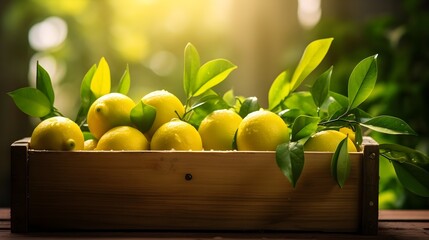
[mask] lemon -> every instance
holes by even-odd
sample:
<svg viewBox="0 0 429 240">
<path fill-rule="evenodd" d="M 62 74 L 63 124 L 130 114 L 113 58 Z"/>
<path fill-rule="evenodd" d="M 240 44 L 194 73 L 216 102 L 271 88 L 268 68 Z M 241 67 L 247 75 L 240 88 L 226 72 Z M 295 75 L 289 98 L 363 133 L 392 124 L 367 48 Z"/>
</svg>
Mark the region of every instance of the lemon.
<svg viewBox="0 0 429 240">
<path fill-rule="evenodd" d="M 119 126 L 111 129 L 104 134 L 99 140 L 97 146 L 94 150 L 149 150 L 149 144 L 146 138 L 143 133 L 136 129 L 132 127 L 128 126 Z"/>
<path fill-rule="evenodd" d="M 204 149 L 209 150 L 232 150 L 233 145 L 233 141 L 235 133 L 242 119 L 235 111 L 226 109 L 219 110 L 215 110 L 204 118 L 199 127 L 198 131 L 201 137 Z"/>
<path fill-rule="evenodd" d="M 142 98 L 142 103 L 152 106 L 156 108 L 156 116 L 152 126 L 146 133 L 147 138 L 151 138 L 157 129 L 162 125 L 167 122 L 168 122 L 174 118 L 178 118 L 182 117 L 185 111 L 184 107 L 182 103 L 176 96 L 169 92 L 165 90 L 158 90 L 151 92 L 146 95 Z"/>
<path fill-rule="evenodd" d="M 151 141 L 151 149 L 154 150 L 203 150 L 202 141 L 200 136 L 197 130 L 190 124 L 181 120 L 177 119 L 172 120 L 163 124 L 154 134 Z"/>
<path fill-rule="evenodd" d="M 82 132 L 77 124 L 73 121 L 65 117 L 57 116 L 46 119 L 39 123 L 33 131 L 30 142 L 30 147 L 34 149 L 41 150 L 82 150 L 84 147 L 84 137 Z"/>
<path fill-rule="evenodd" d="M 357 152 L 357 150 L 355 146 L 352 141 L 348 138 L 347 137 L 347 135 L 341 132 L 334 130 L 325 130 L 315 133 L 304 145 L 304 150 L 307 151 L 316 151 L 335 152 L 336 149 L 338 145 L 342 140 L 346 138 L 348 139 L 347 141 L 348 148 L 348 152 Z"/>
<path fill-rule="evenodd" d="M 89 140 L 85 140 L 84 143 L 84 150 L 94 150 L 96 148 L 98 141 L 95 139 L 87 139 Z"/>
<path fill-rule="evenodd" d="M 237 147 L 239 151 L 245 150 L 252 151 L 275 151 L 277 146 L 282 143 L 288 142 L 290 136 L 289 129 L 287 125 L 280 116 L 270 111 L 261 109 L 261 110 L 249 113 L 242 121 L 239 126 L 237 132 L 236 141 Z"/>
<path fill-rule="evenodd" d="M 353 142 L 355 142 L 355 133 L 351 128 L 345 127 L 343 127 L 339 129 L 339 131 L 347 135 L 352 141 Z"/>
<path fill-rule="evenodd" d="M 98 139 L 106 132 L 112 128 L 118 126 L 124 126 L 126 125 L 131 126 L 130 114 L 131 110 L 135 105 L 134 101 L 126 95 L 118 93 L 111 93 L 104 95 L 93 102 L 88 112 L 87 119 L 88 126 L 90 131 L 94 137 Z"/>
</svg>

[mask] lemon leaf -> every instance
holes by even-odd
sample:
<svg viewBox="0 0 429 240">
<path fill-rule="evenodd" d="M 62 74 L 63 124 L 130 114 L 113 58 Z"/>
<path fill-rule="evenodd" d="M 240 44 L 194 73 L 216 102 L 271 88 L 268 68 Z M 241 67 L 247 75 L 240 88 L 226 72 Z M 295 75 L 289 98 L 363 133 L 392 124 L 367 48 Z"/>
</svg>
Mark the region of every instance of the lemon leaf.
<svg viewBox="0 0 429 240">
<path fill-rule="evenodd" d="M 125 70 L 125 71 L 120 80 L 117 91 L 119 93 L 123 93 L 121 94 L 127 95 L 129 91 L 130 87 L 131 80 L 130 77 L 129 68 L 128 63 Z"/>
<path fill-rule="evenodd" d="M 324 102 L 328 99 L 329 95 L 330 81 L 332 74 L 333 69 L 332 65 L 329 69 L 316 79 L 311 89 L 311 92 L 314 102 L 318 108 L 320 108 Z"/>
<path fill-rule="evenodd" d="M 222 98 L 230 107 L 234 107 L 235 106 L 237 101 L 236 100 L 233 89 L 231 89 L 224 93 L 224 96 L 223 94 Z"/>
<path fill-rule="evenodd" d="M 429 172 L 426 170 L 416 165 L 406 162 L 392 161 L 396 174 L 398 178 L 402 185 L 410 191 L 418 195 L 425 197 L 429 197 Z"/>
<path fill-rule="evenodd" d="M 109 66 L 104 57 L 102 57 L 99 62 L 98 66 L 95 72 L 90 85 L 90 89 L 97 99 L 98 98 L 110 92 L 111 84 L 110 71 Z"/>
<path fill-rule="evenodd" d="M 91 91 L 90 87 L 91 85 L 91 81 L 97 68 L 95 64 L 87 71 L 81 83 L 80 93 L 81 103 L 75 122 L 81 125 L 82 125 L 82 123 L 86 118 L 90 106 L 95 99 L 95 97 Z"/>
<path fill-rule="evenodd" d="M 82 131 L 84 138 L 85 142 L 86 140 L 95 139 L 95 137 L 90 133 L 92 132 L 86 131 Z"/>
<path fill-rule="evenodd" d="M 269 90 L 268 97 L 269 108 L 271 111 L 273 110 L 289 95 L 290 91 L 290 80 L 291 76 L 290 75 L 287 71 L 283 71 L 283 72 L 279 74 L 275 80 L 273 82 Z"/>
<path fill-rule="evenodd" d="M 292 109 L 299 109 L 306 113 L 307 115 L 316 116 L 317 116 L 317 108 L 313 100 L 313 98 L 310 92 L 306 91 L 302 91 L 298 92 L 295 92 L 288 96 L 284 103 L 287 108 Z"/>
<path fill-rule="evenodd" d="M 342 189 L 349 175 L 351 166 L 350 165 L 350 159 L 348 151 L 348 138 L 346 137 L 339 143 L 334 154 L 333 155 L 331 161 L 331 173 L 334 179 Z"/>
<path fill-rule="evenodd" d="M 258 99 L 255 97 L 247 97 L 243 102 L 240 107 L 240 109 L 238 113 L 242 118 L 246 117 L 249 113 L 256 111 L 257 111 L 261 108 L 259 104 Z"/>
<path fill-rule="evenodd" d="M 47 71 L 37 62 L 36 84 L 36 88 L 42 92 L 48 99 L 52 107 L 54 104 L 55 96 L 54 91 L 52 85 L 51 79 Z"/>
<path fill-rule="evenodd" d="M 197 74 L 196 81 L 190 86 L 192 90 L 191 95 L 195 97 L 202 94 L 213 87 L 217 85 L 226 79 L 231 72 L 238 67 L 226 59 L 215 59 L 206 63 L 200 67 Z"/>
<path fill-rule="evenodd" d="M 414 149 L 404 146 L 396 144 L 381 144 L 379 145 L 380 153 L 381 155 L 390 160 L 392 160 L 402 162 L 407 162 L 411 164 L 416 164 L 422 167 L 429 169 L 429 157 L 423 153 Z"/>
<path fill-rule="evenodd" d="M 361 126 L 358 124 L 357 124 L 354 126 L 355 130 L 355 139 L 354 144 L 355 142 L 356 146 L 361 146 L 361 145 L 363 141 L 363 135 Z"/>
<path fill-rule="evenodd" d="M 290 142 L 288 143 L 279 144 L 276 149 L 276 162 L 278 166 L 282 172 L 287 178 L 294 188 L 295 188 L 301 174 L 302 170 L 304 166 L 304 149 L 302 144 L 298 142 Z"/>
<path fill-rule="evenodd" d="M 308 137 L 315 133 L 318 128 L 318 123 L 320 122 L 320 118 L 318 117 L 310 117 L 312 116 L 301 115 L 296 118 L 292 126 L 292 141 L 297 141 L 304 138 Z"/>
<path fill-rule="evenodd" d="M 289 125 L 292 125 L 296 118 L 300 116 L 305 114 L 302 110 L 298 109 L 286 109 L 282 111 L 277 114 Z"/>
<path fill-rule="evenodd" d="M 353 70 L 350 76 L 348 84 L 348 89 L 349 109 L 353 109 L 357 107 L 367 99 L 371 93 L 375 85 L 377 78 L 377 64 L 376 60 L 378 55 L 374 55 L 366 58 L 357 64 Z"/>
<path fill-rule="evenodd" d="M 184 55 L 184 72 L 183 85 L 185 93 L 188 98 L 192 96 L 192 91 L 193 87 L 195 84 L 197 76 L 198 71 L 200 67 L 200 58 L 197 49 L 190 43 L 188 43 L 185 48 Z"/>
<path fill-rule="evenodd" d="M 370 119 L 360 124 L 363 126 L 381 133 L 392 134 L 416 135 L 416 132 L 404 121 L 403 120 L 396 117 L 390 116 L 378 116 Z"/>
<path fill-rule="evenodd" d="M 298 88 L 304 80 L 321 62 L 324 58 L 328 51 L 333 40 L 333 38 L 322 39 L 316 40 L 310 43 L 306 48 L 296 69 L 293 74 L 291 81 L 290 88 L 290 92 L 291 92 Z"/>
<path fill-rule="evenodd" d="M 152 126 L 155 120 L 156 114 L 156 108 L 152 106 L 148 105 L 144 103 L 140 100 L 138 104 L 131 110 L 130 115 L 130 119 L 131 121 L 136 127 L 138 129 L 143 133 L 148 131 Z"/>
<path fill-rule="evenodd" d="M 51 113 L 52 109 L 51 103 L 46 95 L 41 91 L 35 88 L 28 87 L 24 87 L 13 91 L 8 93 L 12 98 L 17 107 L 24 113 L 33 117 L 37 117 L 41 118 Z"/>
<path fill-rule="evenodd" d="M 229 106 L 227 102 L 220 96 L 215 92 L 210 90 L 199 96 L 201 97 L 191 106 L 190 111 L 192 111 L 192 113 L 191 114 L 187 114 L 188 118 L 184 120 L 193 125 L 194 127 L 198 128 L 201 122 L 207 115 L 216 110 L 221 109 L 225 109 L 229 108 Z"/>
</svg>

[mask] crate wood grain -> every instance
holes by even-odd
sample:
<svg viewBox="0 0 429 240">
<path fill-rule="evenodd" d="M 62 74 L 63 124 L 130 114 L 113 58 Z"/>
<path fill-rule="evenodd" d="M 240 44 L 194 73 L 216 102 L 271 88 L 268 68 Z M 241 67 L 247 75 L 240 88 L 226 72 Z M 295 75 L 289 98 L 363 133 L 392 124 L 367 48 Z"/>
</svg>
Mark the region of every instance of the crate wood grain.
<svg viewBox="0 0 429 240">
<path fill-rule="evenodd" d="M 198 152 L 178 151 L 79 151 L 74 152 L 52 151 L 39 151 L 28 149 L 28 139 L 12 144 L 12 170 L 14 178 L 12 185 L 13 200 L 11 210 L 12 232 L 41 231 L 98 230 L 193 230 L 213 231 L 230 230 L 236 231 L 285 230 L 340 232 L 358 232 L 373 235 L 377 230 L 378 208 L 378 144 L 366 138 L 366 144 L 361 153 L 351 153 L 351 173 L 345 185 L 341 190 L 332 178 L 330 172 L 331 153 L 306 152 L 304 170 L 294 189 L 276 165 L 275 152 L 205 151 Z"/>
</svg>

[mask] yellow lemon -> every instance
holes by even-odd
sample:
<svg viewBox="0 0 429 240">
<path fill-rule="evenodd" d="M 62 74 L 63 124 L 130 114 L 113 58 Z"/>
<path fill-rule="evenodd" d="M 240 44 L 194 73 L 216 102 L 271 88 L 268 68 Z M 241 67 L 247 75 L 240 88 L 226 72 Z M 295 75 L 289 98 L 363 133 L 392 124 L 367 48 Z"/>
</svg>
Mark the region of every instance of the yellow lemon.
<svg viewBox="0 0 429 240">
<path fill-rule="evenodd" d="M 355 133 L 351 128 L 345 127 L 343 127 L 339 129 L 339 131 L 347 135 L 352 141 L 353 142 L 355 142 Z"/>
<path fill-rule="evenodd" d="M 96 148 L 98 141 L 95 139 L 87 139 L 89 140 L 85 140 L 84 143 L 84 150 L 94 150 Z"/>
<path fill-rule="evenodd" d="M 84 147 L 84 137 L 82 132 L 77 124 L 73 121 L 65 117 L 58 116 L 47 119 L 38 124 L 33 131 L 30 142 L 30 147 L 34 149 L 41 150 L 82 150 Z"/>
<path fill-rule="evenodd" d="M 146 138 L 143 133 L 136 129 L 132 127 L 128 126 L 119 126 L 111 129 L 104 134 L 99 140 L 97 146 L 94 150 L 149 150 L 149 144 Z"/>
<path fill-rule="evenodd" d="M 233 141 L 235 133 L 242 119 L 235 111 L 226 109 L 219 110 L 215 110 L 204 118 L 199 127 L 198 131 L 201 137 L 204 150 L 232 150 L 233 146 Z"/>
<path fill-rule="evenodd" d="M 277 146 L 282 143 L 288 142 L 290 136 L 289 129 L 287 125 L 280 116 L 270 111 L 261 109 L 261 110 L 252 112 L 245 117 L 240 124 L 237 131 L 236 142 L 238 150 L 257 151 L 275 151 Z"/>
<path fill-rule="evenodd" d="M 88 112 L 87 119 L 88 126 L 90 131 L 95 138 L 99 139 L 103 134 L 109 130 L 114 127 L 119 126 L 131 125 L 130 114 L 131 110 L 135 105 L 134 101 L 126 95 L 118 93 L 111 93 L 104 95 L 93 102 Z"/>
<path fill-rule="evenodd" d="M 200 136 L 197 130 L 190 124 L 181 120 L 177 119 L 173 119 L 173 120 L 163 124 L 154 134 L 151 141 L 151 146 L 150 144 L 152 150 L 203 150 L 202 141 Z"/>
<path fill-rule="evenodd" d="M 347 141 L 348 148 L 348 152 L 357 152 L 357 150 L 355 146 L 352 141 L 348 138 L 347 137 L 347 135 L 341 132 L 334 130 L 325 130 L 315 133 L 304 145 L 304 150 L 307 151 L 316 151 L 335 152 L 336 149 L 338 145 L 342 140 L 346 138 L 348 139 Z"/>
<path fill-rule="evenodd" d="M 183 105 L 181 101 L 177 97 L 171 93 L 165 90 L 158 90 L 151 92 L 146 95 L 142 98 L 142 103 L 152 106 L 156 108 L 156 116 L 153 124 L 149 130 L 145 133 L 148 138 L 151 138 L 157 129 L 162 125 L 167 122 L 168 122 L 174 118 L 179 118 L 183 116 L 185 110 Z"/>
</svg>

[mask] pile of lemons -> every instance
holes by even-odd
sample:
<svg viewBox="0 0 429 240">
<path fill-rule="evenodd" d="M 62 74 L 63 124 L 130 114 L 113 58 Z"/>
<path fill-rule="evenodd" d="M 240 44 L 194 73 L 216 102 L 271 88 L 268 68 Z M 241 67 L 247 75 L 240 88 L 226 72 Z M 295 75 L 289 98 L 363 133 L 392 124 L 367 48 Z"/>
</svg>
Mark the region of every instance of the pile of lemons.
<svg viewBox="0 0 429 240">
<path fill-rule="evenodd" d="M 190 150 L 194 151 L 209 150 L 266 151 L 275 151 L 278 145 L 290 141 L 290 129 L 280 116 L 273 112 L 262 109 L 250 113 L 243 118 L 234 109 L 224 109 L 216 110 L 207 115 L 198 128 L 181 119 L 185 113 L 185 108 L 181 101 L 173 94 L 164 90 L 157 90 L 146 95 L 140 100 L 145 104 L 156 107 L 156 114 L 153 124 L 149 130 L 142 132 L 135 127 L 130 119 L 130 112 L 137 105 L 132 99 L 122 93 L 109 93 L 95 100 L 88 111 L 87 118 L 88 128 L 94 138 L 84 141 L 84 136 L 79 126 L 73 121 L 65 117 L 57 116 L 46 119 L 37 125 L 31 136 L 30 147 L 34 149 L 45 150 Z M 308 151 L 327 151 L 334 152 L 340 141 L 353 133 L 347 135 L 341 131 L 328 130 L 318 132 L 306 142 L 304 149 Z M 348 149 L 351 153 L 357 151 L 353 141 L 349 139 Z"/>
</svg>

